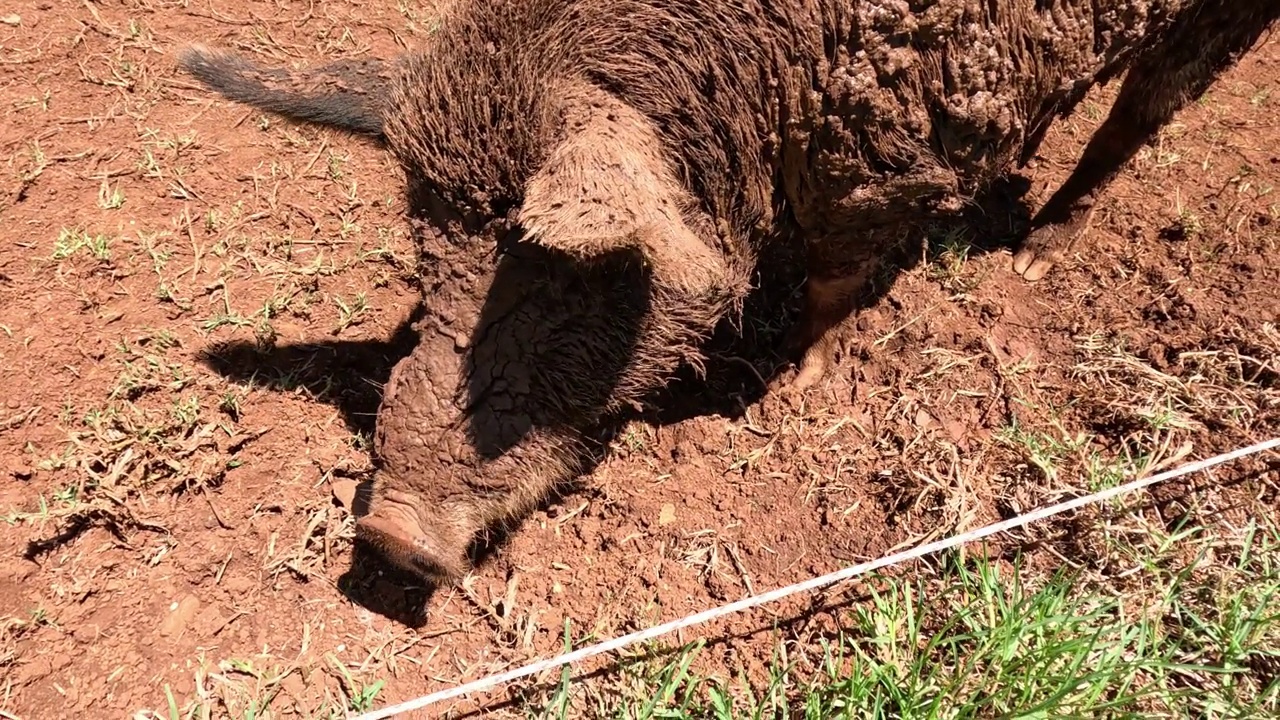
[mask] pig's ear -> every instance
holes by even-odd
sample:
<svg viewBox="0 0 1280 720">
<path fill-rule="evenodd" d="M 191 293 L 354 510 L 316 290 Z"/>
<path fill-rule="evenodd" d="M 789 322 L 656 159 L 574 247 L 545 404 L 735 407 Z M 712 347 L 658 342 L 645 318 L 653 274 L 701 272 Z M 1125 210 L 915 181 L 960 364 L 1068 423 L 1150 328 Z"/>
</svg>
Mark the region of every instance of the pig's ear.
<svg viewBox="0 0 1280 720">
<path fill-rule="evenodd" d="M 681 189 L 664 156 L 664 149 L 650 122 L 636 111 L 611 98 L 596 96 L 571 108 L 566 115 L 569 131 L 525 188 L 525 198 L 518 216 L 527 240 L 559 250 L 586 262 L 624 249 L 638 250 L 658 278 L 670 286 L 704 290 L 719 284 L 727 274 L 722 258 L 687 226 L 681 214 Z"/>
</svg>

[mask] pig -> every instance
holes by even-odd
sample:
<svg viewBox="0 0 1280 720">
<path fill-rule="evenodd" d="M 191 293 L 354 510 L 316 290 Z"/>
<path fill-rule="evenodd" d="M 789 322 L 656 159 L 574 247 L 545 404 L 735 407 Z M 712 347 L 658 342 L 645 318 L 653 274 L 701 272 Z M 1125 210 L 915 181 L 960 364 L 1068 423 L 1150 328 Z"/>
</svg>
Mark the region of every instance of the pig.
<svg viewBox="0 0 1280 720">
<path fill-rule="evenodd" d="M 557 488 L 566 487 L 600 458 L 606 429 L 629 409 L 644 408 L 682 365 L 702 366 L 701 348 L 717 324 L 736 320 L 763 251 L 772 243 L 800 243 L 807 270 L 805 304 L 791 342 L 802 358 L 787 391 L 804 391 L 826 375 L 838 340 L 882 256 L 925 223 L 956 212 L 1009 170 L 1033 157 L 1054 119 L 1070 114 L 1092 87 L 1124 75 L 1115 105 L 1066 180 L 1038 211 L 1011 264 L 1025 281 L 1038 281 L 1087 235 L 1093 207 L 1123 167 L 1186 103 L 1199 97 L 1274 24 L 1280 5 L 1276 0 L 775 0 L 457 0 L 423 46 L 394 58 L 335 62 L 297 71 L 264 67 L 234 54 L 197 45 L 182 52 L 180 66 L 224 97 L 299 121 L 323 124 L 374 138 L 393 153 L 405 173 L 408 214 L 421 255 L 426 305 L 418 346 L 392 373 L 378 417 L 375 450 L 378 467 L 369 513 L 357 520 L 357 536 L 395 564 L 434 583 L 449 584 L 470 570 L 467 549 L 490 529 L 516 522 Z"/>
</svg>

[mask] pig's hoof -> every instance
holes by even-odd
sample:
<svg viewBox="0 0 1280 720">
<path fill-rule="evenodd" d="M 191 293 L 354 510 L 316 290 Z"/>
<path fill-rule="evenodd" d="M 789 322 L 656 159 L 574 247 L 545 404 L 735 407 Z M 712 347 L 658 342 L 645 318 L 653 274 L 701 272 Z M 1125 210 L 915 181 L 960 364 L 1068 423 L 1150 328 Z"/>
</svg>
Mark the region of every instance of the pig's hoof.
<svg viewBox="0 0 1280 720">
<path fill-rule="evenodd" d="M 824 377 L 827 371 L 828 361 L 823 353 L 807 353 L 800 366 L 799 371 L 789 385 L 790 389 L 796 392 L 802 392 L 813 386 Z"/>
<path fill-rule="evenodd" d="M 356 521 L 356 537 L 376 550 L 382 557 L 400 569 L 410 572 L 437 586 L 445 586 L 453 584 L 465 574 L 466 570 L 461 551 L 455 553 L 438 540 L 428 535 L 414 522 L 374 512 Z"/>
<path fill-rule="evenodd" d="M 1034 248 L 1024 247 L 1015 254 L 1013 261 L 1013 270 L 1029 282 L 1036 282 L 1043 278 L 1056 262 L 1051 254 L 1042 254 Z"/>
<path fill-rule="evenodd" d="M 1039 281 L 1057 264 L 1063 260 L 1078 238 L 1086 232 L 1090 215 L 1086 213 L 1077 219 L 1059 224 L 1048 224 L 1035 229 L 1023 242 L 1013 258 L 1013 270 L 1029 282 Z"/>
<path fill-rule="evenodd" d="M 789 381 L 778 378 L 771 389 L 772 394 L 791 396 L 803 396 L 807 390 L 821 381 L 825 376 L 830 365 L 830 359 L 823 347 L 815 346 L 804 352 L 796 374 Z"/>
</svg>

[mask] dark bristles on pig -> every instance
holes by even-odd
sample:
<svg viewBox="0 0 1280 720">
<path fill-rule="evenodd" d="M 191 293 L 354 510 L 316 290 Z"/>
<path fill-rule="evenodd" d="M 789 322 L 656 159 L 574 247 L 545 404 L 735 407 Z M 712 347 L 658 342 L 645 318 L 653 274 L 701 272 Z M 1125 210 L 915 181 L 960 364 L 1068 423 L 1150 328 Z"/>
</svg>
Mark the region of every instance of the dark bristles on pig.
<svg viewBox="0 0 1280 720">
<path fill-rule="evenodd" d="M 682 364 L 701 365 L 700 346 L 718 323 L 739 313 L 762 250 L 770 243 L 803 242 L 807 257 L 807 301 L 794 338 L 805 354 L 792 387 L 805 388 L 821 378 L 831 362 L 833 344 L 881 258 L 903 237 L 961 206 L 1013 167 L 1034 155 L 1053 119 L 1070 113 L 1094 85 L 1124 75 L 1116 103 L 1068 178 L 1039 211 L 1012 262 L 1018 275 L 1038 280 L 1086 235 L 1093 207 L 1124 164 L 1187 103 L 1196 99 L 1276 22 L 1278 0 L 774 0 L 462 0 L 451 7 L 426 45 L 392 60 L 331 63 L 308 70 L 269 69 L 220 51 L 194 47 L 182 54 L 182 67 L 224 96 L 280 115 L 377 137 L 398 157 L 406 175 L 410 213 L 421 255 L 426 308 L 417 349 L 396 367 L 386 388 L 375 441 L 378 469 L 370 512 L 357 520 L 357 535 L 398 565 L 433 581 L 450 583 L 468 570 L 466 548 L 484 530 L 515 520 L 599 456 L 598 428 L 609 418 L 646 402 Z"/>
</svg>

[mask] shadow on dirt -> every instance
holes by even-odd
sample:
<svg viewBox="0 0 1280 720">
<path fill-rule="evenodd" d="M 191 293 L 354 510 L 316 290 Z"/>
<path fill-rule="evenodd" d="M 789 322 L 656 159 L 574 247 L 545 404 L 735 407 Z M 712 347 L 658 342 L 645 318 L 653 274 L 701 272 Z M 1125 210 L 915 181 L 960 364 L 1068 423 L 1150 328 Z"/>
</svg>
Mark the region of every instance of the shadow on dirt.
<svg viewBox="0 0 1280 720">
<path fill-rule="evenodd" d="M 376 425 L 376 416 L 384 387 L 392 369 L 418 342 L 413 326 L 423 314 L 419 306 L 406 321 L 387 340 L 337 341 L 265 346 L 255 342 L 233 341 L 213 345 L 197 353 L 197 360 L 224 377 L 252 388 L 288 392 L 304 390 L 318 400 L 338 409 L 351 432 L 370 436 Z"/>
<path fill-rule="evenodd" d="M 707 359 L 704 376 L 686 368 L 646 403 L 648 410 L 608 419 L 593 429 L 586 474 L 602 459 L 611 439 L 627 422 L 639 418 L 661 426 L 703 416 L 740 417 L 795 360 L 781 355 L 785 335 L 798 315 L 803 295 L 803 250 L 791 242 L 761 258 L 754 289 L 738 322 L 723 321 L 704 349 Z M 289 391 L 305 388 L 319 400 L 336 406 L 352 431 L 372 437 L 383 390 L 394 366 L 412 352 L 419 340 L 413 325 L 424 315 L 421 307 L 386 340 L 341 341 L 265 347 L 249 342 L 219 344 L 201 353 L 201 361 L 227 378 L 258 387 Z M 981 205 L 975 205 L 952 224 L 932 226 L 914 242 L 891 249 L 860 310 L 880 304 L 901 274 L 944 252 L 955 252 L 958 237 L 968 258 L 1009 247 L 1027 227 L 1030 213 L 1023 199 L 1031 184 L 1023 177 L 1015 176 L 993 188 Z M 347 597 L 372 611 L 412 627 L 422 627 L 431 589 L 384 563 L 377 554 L 357 544 L 350 567 L 338 584 Z M 614 282 L 625 289 L 606 291 L 607 302 L 554 308 L 554 316 L 626 336 L 630 342 L 619 347 L 632 347 L 641 327 L 636 318 L 620 318 L 615 302 L 634 303 L 635 288 Z M 510 288 L 539 283 L 526 276 L 557 266 L 536 254 L 500 263 L 483 312 L 503 314 L 531 297 L 527 292 L 512 305 Z M 514 529 L 497 529 L 471 547 L 471 557 L 479 566 L 503 544 Z M 485 438 L 472 422 L 467 438 L 484 457 L 513 446 L 512 437 Z M 624 369 L 620 358 L 606 358 L 593 376 L 607 381 L 588 383 L 604 387 Z M 361 479 L 354 515 L 365 515 L 371 479 Z M 555 350 L 581 369 L 583 352 L 563 344 Z M 574 293 L 588 295 L 603 286 L 588 277 Z M 470 388 L 471 403 L 483 402 L 484 389 Z M 608 399 L 601 396 L 581 401 L 596 408 Z M 565 374 L 555 374 L 552 384 L 573 382 Z M 472 337 L 468 348 L 489 341 L 482 337 Z M 535 331 L 533 337 L 563 336 Z"/>
</svg>

